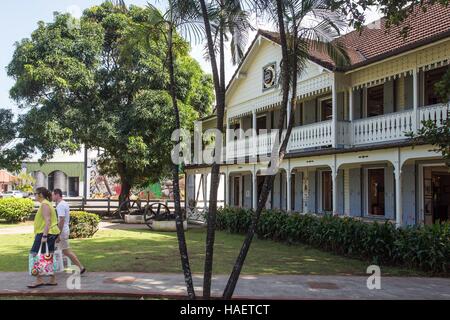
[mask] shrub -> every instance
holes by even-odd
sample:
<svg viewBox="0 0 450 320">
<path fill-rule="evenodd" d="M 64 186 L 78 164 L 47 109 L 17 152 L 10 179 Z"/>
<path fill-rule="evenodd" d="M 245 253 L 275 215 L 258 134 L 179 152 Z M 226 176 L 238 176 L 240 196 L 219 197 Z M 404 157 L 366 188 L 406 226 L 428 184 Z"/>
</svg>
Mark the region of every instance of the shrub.
<svg viewBox="0 0 450 320">
<path fill-rule="evenodd" d="M 419 268 L 425 271 L 437 273 L 446 273 L 450 271 L 450 223 L 429 226 L 417 226 L 397 229 L 391 222 L 379 223 L 369 223 L 350 217 L 341 217 L 329 215 L 319 216 L 311 214 L 291 214 L 278 210 L 265 210 L 262 214 L 256 232 L 258 238 L 275 240 L 291 243 L 303 243 L 339 254 L 364 260 L 376 264 L 388 264 Z M 239 208 L 231 208 L 227 207 L 218 210 L 217 221 L 217 229 L 224 230 L 234 233 L 245 233 L 250 225 L 253 211 Z"/>
<path fill-rule="evenodd" d="M 70 221 L 69 225 L 70 229 L 70 234 L 69 239 L 81 238 L 89 238 L 93 236 L 98 230 L 98 225 L 100 221 L 98 215 L 82 211 L 71 211 L 70 214 Z"/>
<path fill-rule="evenodd" d="M 2 198 L 0 201 L 0 218 L 4 219 L 9 223 L 14 223 L 21 222 L 27 219 L 32 213 L 34 209 L 34 204 L 33 200 L 29 199 L 19 198 Z"/>
</svg>

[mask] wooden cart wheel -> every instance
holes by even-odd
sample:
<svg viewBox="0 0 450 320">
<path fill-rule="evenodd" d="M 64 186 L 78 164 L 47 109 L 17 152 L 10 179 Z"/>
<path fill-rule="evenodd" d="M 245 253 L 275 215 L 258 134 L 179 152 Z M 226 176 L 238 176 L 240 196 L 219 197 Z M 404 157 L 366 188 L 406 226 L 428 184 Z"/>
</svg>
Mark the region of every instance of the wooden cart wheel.
<svg viewBox="0 0 450 320">
<path fill-rule="evenodd" d="M 122 203 L 116 212 L 116 213 L 121 219 L 125 219 L 125 215 L 141 215 L 144 213 L 144 209 L 141 206 L 141 202 L 138 198 L 137 200 L 129 200 L 125 202 Z"/>
<path fill-rule="evenodd" d="M 156 219 L 160 220 L 164 220 L 170 215 L 170 211 L 167 205 L 166 205 L 162 203 L 154 203 L 145 207 L 144 218 L 144 220 L 147 225 L 151 230 L 152 228 L 153 220 Z"/>
</svg>

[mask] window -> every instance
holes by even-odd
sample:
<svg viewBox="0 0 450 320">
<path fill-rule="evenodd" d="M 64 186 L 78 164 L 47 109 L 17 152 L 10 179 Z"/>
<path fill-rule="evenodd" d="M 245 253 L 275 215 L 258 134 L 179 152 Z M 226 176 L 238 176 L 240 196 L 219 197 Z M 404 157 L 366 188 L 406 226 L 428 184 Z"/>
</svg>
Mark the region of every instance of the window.
<svg viewBox="0 0 450 320">
<path fill-rule="evenodd" d="M 385 211 L 385 202 L 384 187 L 385 189 L 384 180 L 384 169 L 369 169 L 368 172 L 368 214 L 373 215 L 383 216 Z"/>
<path fill-rule="evenodd" d="M 79 195 L 79 178 L 77 177 L 69 177 L 69 196 L 74 197 L 78 197 Z"/>
<path fill-rule="evenodd" d="M 332 118 L 332 100 L 330 97 L 329 99 L 323 100 L 319 100 L 320 102 L 321 117 L 321 121 L 325 121 L 333 119 Z"/>
<path fill-rule="evenodd" d="M 295 179 L 295 174 L 291 174 L 291 200 L 290 209 L 294 211 L 295 211 L 295 196 L 296 192 L 295 187 L 296 182 Z"/>
<path fill-rule="evenodd" d="M 332 182 L 331 171 L 322 171 L 322 211 L 326 212 L 330 212 L 333 210 L 332 203 Z"/>
<path fill-rule="evenodd" d="M 442 67 L 436 69 L 430 70 L 425 72 L 424 79 L 425 101 L 425 105 L 430 105 L 444 102 L 442 99 L 435 91 L 435 84 L 440 81 L 449 68 L 447 67 Z"/>
<path fill-rule="evenodd" d="M 240 203 L 240 177 L 235 177 L 234 180 L 234 187 L 233 191 L 234 197 L 234 206 L 238 207 Z"/>
<path fill-rule="evenodd" d="M 257 118 L 256 123 L 257 134 L 259 134 L 260 130 L 268 129 L 267 128 L 267 123 L 266 116 L 262 116 Z"/>
<path fill-rule="evenodd" d="M 379 86 L 372 87 L 367 89 L 367 117 L 369 117 L 381 115 L 384 113 L 384 97 L 383 99 L 384 91 L 384 85 L 377 85 Z"/>
</svg>

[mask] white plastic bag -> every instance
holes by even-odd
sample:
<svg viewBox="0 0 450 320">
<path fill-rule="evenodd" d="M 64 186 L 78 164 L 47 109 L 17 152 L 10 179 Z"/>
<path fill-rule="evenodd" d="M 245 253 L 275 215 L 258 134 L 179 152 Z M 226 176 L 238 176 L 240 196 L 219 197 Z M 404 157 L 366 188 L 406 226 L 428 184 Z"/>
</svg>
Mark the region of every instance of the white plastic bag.
<svg viewBox="0 0 450 320">
<path fill-rule="evenodd" d="M 65 267 L 64 266 L 63 257 L 63 253 L 61 249 L 57 248 L 56 249 L 54 253 L 55 267 L 55 272 L 64 272 Z"/>
<path fill-rule="evenodd" d="M 70 258 L 64 255 L 58 244 L 56 244 L 54 255 L 55 265 L 55 272 L 64 272 L 65 269 L 70 268 L 72 264 Z"/>
</svg>

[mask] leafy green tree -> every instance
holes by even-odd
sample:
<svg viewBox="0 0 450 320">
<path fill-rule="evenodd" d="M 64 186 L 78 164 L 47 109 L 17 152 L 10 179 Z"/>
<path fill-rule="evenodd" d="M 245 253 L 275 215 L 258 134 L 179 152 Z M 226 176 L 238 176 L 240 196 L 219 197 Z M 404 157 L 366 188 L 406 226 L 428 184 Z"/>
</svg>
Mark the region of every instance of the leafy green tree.
<svg viewBox="0 0 450 320">
<path fill-rule="evenodd" d="M 56 14 L 53 23 L 41 22 L 30 38 L 17 43 L 12 61 L 8 67 L 8 75 L 16 80 L 10 92 L 12 98 L 29 111 L 18 119 L 18 136 L 24 140 L 16 147 L 23 155 L 37 150 L 41 152 L 43 161 L 49 159 L 57 149 L 73 153 L 83 144 L 90 148 L 103 150 L 99 162 L 102 174 L 119 175 L 122 186 L 120 201 L 127 200 L 132 187 L 149 181 L 154 182 L 171 170 L 170 151 L 172 147 L 171 136 L 175 121 L 170 92 L 170 77 L 166 66 L 166 48 L 164 43 L 150 42 L 150 46 L 137 42 L 130 46 L 137 24 L 148 20 L 151 10 L 134 6 L 126 6 L 107 2 L 84 11 L 79 23 L 73 24 L 73 18 L 66 14 Z M 209 77 L 204 75 L 199 65 L 188 55 L 189 47 L 186 42 L 180 41 L 175 49 L 177 57 L 175 77 L 180 115 L 181 127 L 190 128 L 194 120 L 208 112 L 213 101 Z"/>
<path fill-rule="evenodd" d="M 17 132 L 16 124 L 14 120 L 14 115 L 11 110 L 5 109 L 0 109 L 0 168 L 15 171 L 20 168 L 21 160 L 17 155 L 15 148 L 11 148 L 16 136 Z"/>
<path fill-rule="evenodd" d="M 18 182 L 17 180 L 17 189 L 24 192 L 29 192 L 27 193 L 33 192 L 33 186 L 35 185 L 36 181 L 33 176 L 25 172 L 22 172 L 17 175 Z"/>
</svg>

